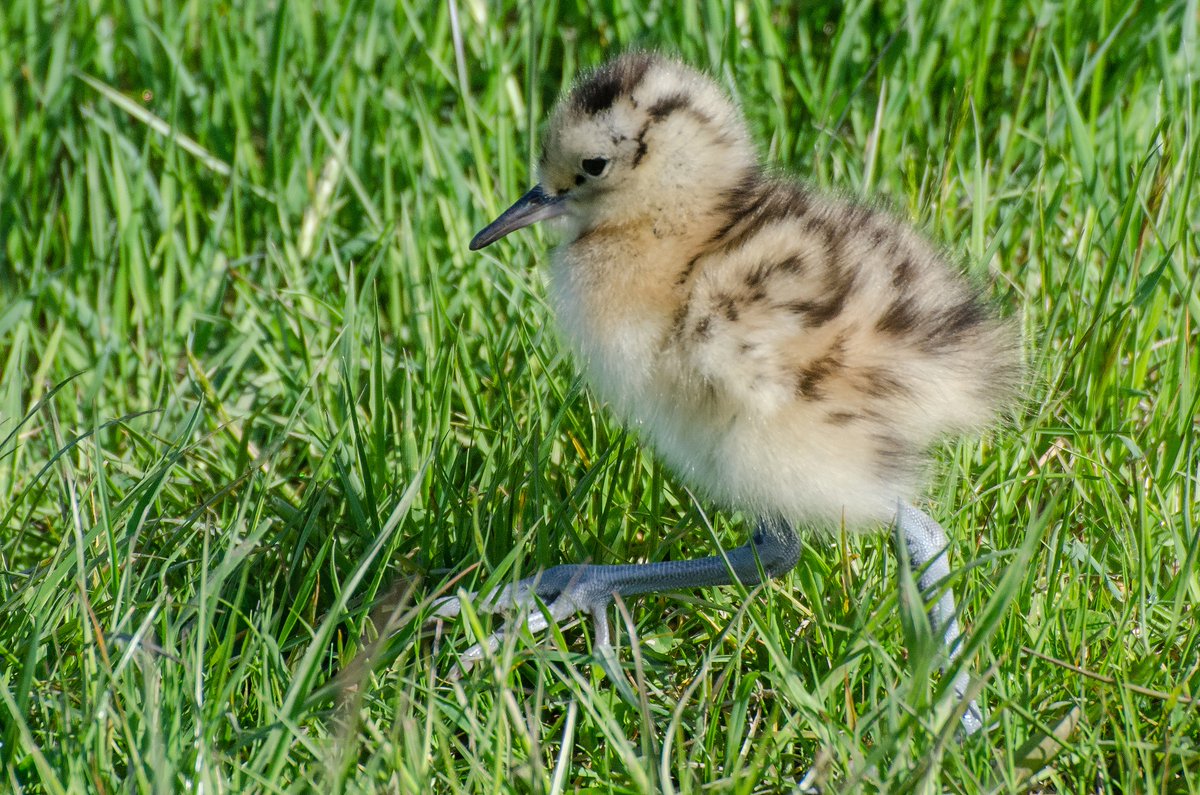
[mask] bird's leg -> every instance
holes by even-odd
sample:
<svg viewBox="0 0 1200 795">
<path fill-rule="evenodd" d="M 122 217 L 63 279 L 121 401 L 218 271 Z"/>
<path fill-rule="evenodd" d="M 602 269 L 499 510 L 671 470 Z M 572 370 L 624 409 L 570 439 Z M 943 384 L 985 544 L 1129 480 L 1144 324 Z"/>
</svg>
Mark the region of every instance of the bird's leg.
<svg viewBox="0 0 1200 795">
<path fill-rule="evenodd" d="M 903 545 L 913 570 L 919 573 L 917 585 L 924 598 L 928 599 L 945 583 L 950 574 L 948 555 L 949 541 L 943 528 L 929 516 L 913 506 L 900 502 L 897 511 L 894 540 L 897 545 Z M 928 618 L 935 637 L 940 635 L 945 655 L 943 669 L 959 655 L 959 630 L 952 590 L 947 586 L 941 597 L 929 607 Z M 968 704 L 962 718 L 962 727 L 966 734 L 973 734 L 982 728 L 982 715 L 973 698 Z M 965 699 L 970 677 L 964 668 L 955 677 L 953 683 L 954 693 L 959 702 Z"/>
<path fill-rule="evenodd" d="M 649 593 L 730 584 L 736 580 L 748 587 L 762 582 L 762 575 L 776 577 L 790 570 L 800 557 L 800 540 L 791 524 L 781 519 L 762 519 L 749 543 L 721 555 L 696 559 L 643 564 L 609 565 L 571 564 L 556 566 L 507 586 L 474 603 L 476 609 L 492 612 L 514 612 L 533 632 L 546 628 L 551 620 L 560 621 L 575 613 L 588 612 L 595 623 L 593 645 L 603 656 L 611 655 L 611 631 L 608 623 L 607 608 L 615 596 L 628 597 Z M 505 633 L 501 629 L 464 653 L 460 663 L 464 670 L 483 657 L 485 647 L 494 652 Z M 476 593 L 461 597 L 448 597 L 434 605 L 434 617 L 454 617 L 460 612 L 462 598 L 476 600 Z M 545 612 L 536 609 L 537 599 L 545 604 Z"/>
</svg>

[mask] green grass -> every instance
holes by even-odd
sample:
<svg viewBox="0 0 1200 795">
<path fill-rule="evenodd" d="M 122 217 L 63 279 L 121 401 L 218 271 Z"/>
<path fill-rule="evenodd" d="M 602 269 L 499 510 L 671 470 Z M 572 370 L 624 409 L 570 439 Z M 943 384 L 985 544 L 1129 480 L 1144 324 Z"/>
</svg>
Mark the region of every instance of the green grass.
<svg viewBox="0 0 1200 795">
<path fill-rule="evenodd" d="M 1198 13 L 1196 3 L 804 3 L 801 12 L 763 2 L 676 4 L 457 2 L 389 2 L 10 2 L 0 12 L 0 302 L 0 791 L 81 791 L 783 792 L 819 758 L 831 791 L 1200 791 L 1200 497 L 1200 365 Z M 421 630 L 430 600 L 461 569 L 467 586 L 487 587 L 556 562 L 662 560 L 741 543 L 744 518 L 711 514 L 615 424 L 578 384 L 542 299 L 543 234 L 529 231 L 476 255 L 465 249 L 471 234 L 525 189 L 543 115 L 575 73 L 628 46 L 659 46 L 715 73 L 742 101 L 766 157 L 829 189 L 880 198 L 945 242 L 1024 323 L 1032 377 L 1029 404 L 1005 429 L 943 450 L 929 508 L 953 534 L 972 665 L 994 730 L 958 745 L 944 694 L 903 651 L 913 614 L 897 612 L 896 569 L 887 538 L 808 535 L 800 567 L 766 589 L 688 592 L 630 602 L 617 616 L 624 672 L 616 684 L 592 662 L 586 627 L 512 637 L 491 661 L 455 683 L 447 675 L 489 618 Z M 1066 713 L 1078 722 L 1047 764 L 1024 758 Z"/>
</svg>

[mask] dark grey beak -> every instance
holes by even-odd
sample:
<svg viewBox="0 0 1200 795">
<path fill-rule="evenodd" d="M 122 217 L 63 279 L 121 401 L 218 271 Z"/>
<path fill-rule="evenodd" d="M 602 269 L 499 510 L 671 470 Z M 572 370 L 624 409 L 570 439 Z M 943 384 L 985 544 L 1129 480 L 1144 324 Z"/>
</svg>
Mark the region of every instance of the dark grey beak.
<svg viewBox="0 0 1200 795">
<path fill-rule="evenodd" d="M 547 194 L 539 184 L 530 190 L 505 211 L 495 220 L 479 232 L 471 241 L 469 245 L 470 250 L 475 251 L 487 246 L 514 231 L 542 220 L 558 216 L 566 212 L 565 195 L 553 196 Z"/>
</svg>

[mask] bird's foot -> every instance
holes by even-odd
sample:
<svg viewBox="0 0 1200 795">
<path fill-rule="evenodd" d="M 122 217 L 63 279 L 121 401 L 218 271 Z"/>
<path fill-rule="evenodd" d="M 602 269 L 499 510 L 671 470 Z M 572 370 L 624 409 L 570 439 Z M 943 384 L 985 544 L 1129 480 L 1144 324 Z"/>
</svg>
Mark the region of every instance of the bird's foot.
<svg viewBox="0 0 1200 795">
<path fill-rule="evenodd" d="M 505 626 L 495 631 L 460 655 L 458 665 L 451 676 L 455 678 L 467 672 L 487 655 L 496 651 L 506 636 L 523 625 L 532 633 L 539 632 L 576 614 L 589 614 L 593 622 L 593 649 L 606 660 L 612 657 L 613 651 L 607 608 L 614 598 L 614 591 L 603 567 L 581 564 L 557 566 L 498 589 L 481 598 L 479 592 L 468 592 L 440 599 L 434 603 L 431 620 L 454 618 L 461 613 L 464 602 L 469 602 L 477 612 L 500 613 L 511 616 Z"/>
</svg>

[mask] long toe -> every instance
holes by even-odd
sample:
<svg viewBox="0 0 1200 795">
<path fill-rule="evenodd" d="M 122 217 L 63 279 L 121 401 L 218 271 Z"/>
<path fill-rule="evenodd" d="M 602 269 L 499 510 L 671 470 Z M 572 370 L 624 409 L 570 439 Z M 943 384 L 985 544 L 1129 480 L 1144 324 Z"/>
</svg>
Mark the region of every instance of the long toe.
<svg viewBox="0 0 1200 795">
<path fill-rule="evenodd" d="M 531 633 L 543 632 L 553 623 L 558 624 L 582 611 L 569 592 L 560 593 L 557 598 L 538 606 L 532 596 L 532 589 L 527 589 L 523 599 L 529 603 L 521 609 L 518 615 L 501 628 L 493 632 L 482 641 L 469 648 L 461 655 L 451 678 L 456 679 L 467 672 L 489 653 L 494 653 L 507 636 L 522 625 Z M 590 604 L 585 611 L 596 623 L 595 633 L 597 652 L 607 657 L 611 656 L 610 631 L 606 614 L 608 602 Z"/>
<path fill-rule="evenodd" d="M 458 595 L 439 598 L 433 602 L 430 618 L 434 620 L 452 618 L 456 617 L 461 613 L 463 600 L 469 601 L 475 611 L 487 613 L 524 611 L 530 609 L 534 604 L 533 598 L 540 574 L 497 589 L 484 598 L 479 591 L 463 592 Z"/>
<path fill-rule="evenodd" d="M 966 708 L 961 718 L 961 728 L 963 735 L 970 736 L 980 731 L 983 727 L 983 716 L 975 699 L 971 698 L 966 704 Z M 960 703 L 967 700 L 967 692 L 970 682 L 970 675 L 964 670 L 959 672 L 954 681 L 953 687 L 956 698 Z"/>
<path fill-rule="evenodd" d="M 461 612 L 461 608 L 462 602 L 459 596 L 441 597 L 432 603 L 432 609 L 428 620 L 432 621 L 440 619 L 445 619 L 457 617 Z M 470 594 L 467 598 L 473 598 L 474 594 Z"/>
</svg>

